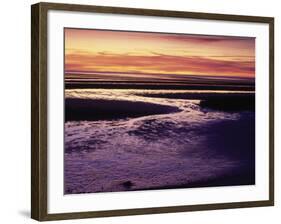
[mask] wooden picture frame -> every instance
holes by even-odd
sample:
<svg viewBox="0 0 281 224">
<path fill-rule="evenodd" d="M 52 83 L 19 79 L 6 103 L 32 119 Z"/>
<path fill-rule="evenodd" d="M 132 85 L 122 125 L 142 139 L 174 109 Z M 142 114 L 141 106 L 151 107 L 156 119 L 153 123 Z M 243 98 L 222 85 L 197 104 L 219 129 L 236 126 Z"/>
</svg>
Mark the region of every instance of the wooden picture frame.
<svg viewBox="0 0 281 224">
<path fill-rule="evenodd" d="M 274 206 L 274 18 L 270 17 L 231 15 L 205 13 L 174 11 L 152 10 L 148 9 L 126 8 L 66 4 L 46 3 L 39 3 L 31 6 L 31 26 L 32 30 L 31 35 L 31 56 L 32 60 L 31 69 L 31 75 L 32 79 L 31 84 L 32 89 L 31 94 L 32 142 L 31 153 L 32 157 L 31 170 L 31 218 L 41 221 L 67 219 L 74 219 L 117 216 L 178 212 L 235 208 L 257 207 L 262 206 Z M 52 87 L 48 86 L 48 68 L 47 64 L 48 58 L 47 52 L 48 46 L 48 12 L 51 10 L 57 11 L 80 12 L 95 13 L 114 14 L 136 16 L 144 16 L 171 18 L 183 18 L 215 21 L 244 22 L 250 23 L 267 24 L 269 27 L 269 107 L 269 149 L 268 200 L 262 200 L 235 202 L 171 206 L 136 208 L 95 211 L 52 213 L 48 213 L 48 121 L 47 117 L 48 109 L 48 92 Z"/>
</svg>

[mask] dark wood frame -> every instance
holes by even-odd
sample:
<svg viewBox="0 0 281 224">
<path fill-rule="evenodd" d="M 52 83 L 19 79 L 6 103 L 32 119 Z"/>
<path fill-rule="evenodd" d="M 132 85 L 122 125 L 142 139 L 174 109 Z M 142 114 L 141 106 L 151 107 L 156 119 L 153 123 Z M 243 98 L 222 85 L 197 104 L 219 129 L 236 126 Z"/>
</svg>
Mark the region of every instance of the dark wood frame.
<svg viewBox="0 0 281 224">
<path fill-rule="evenodd" d="M 31 117 L 31 132 L 32 138 L 31 143 L 31 214 L 31 218 L 41 221 L 49 220 L 70 219 L 132 215 L 163 213 L 221 209 L 249 207 L 270 206 L 274 206 L 274 18 L 270 17 L 263 17 L 217 14 L 174 11 L 168 11 L 132 8 L 124 8 L 82 5 L 47 3 L 39 3 L 31 6 L 31 26 L 32 30 L 31 35 L 31 56 L 32 60 L 31 67 Z M 81 212 L 53 214 L 48 214 L 47 207 L 47 121 L 47 24 L 47 14 L 48 10 L 58 10 L 88 12 L 108 13 L 137 15 L 166 17 L 189 18 L 248 22 L 263 23 L 269 24 L 269 67 L 270 81 L 269 85 L 270 93 L 270 104 L 269 111 L 270 115 L 269 122 L 269 135 L 270 140 L 269 147 L 269 200 L 211 204 L 147 208 L 118 210 Z"/>
</svg>

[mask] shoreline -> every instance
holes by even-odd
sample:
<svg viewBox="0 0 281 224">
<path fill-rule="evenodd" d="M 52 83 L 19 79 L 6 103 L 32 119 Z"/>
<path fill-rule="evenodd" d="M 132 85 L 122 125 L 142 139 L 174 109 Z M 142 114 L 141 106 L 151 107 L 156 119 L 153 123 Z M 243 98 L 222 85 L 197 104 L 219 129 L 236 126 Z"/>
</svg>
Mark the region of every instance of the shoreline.
<svg viewBox="0 0 281 224">
<path fill-rule="evenodd" d="M 65 122 L 70 121 L 81 121 L 86 120 L 90 121 L 103 120 L 115 120 L 120 119 L 141 117 L 150 115 L 165 114 L 173 113 L 183 111 L 176 106 L 166 105 L 160 104 L 156 102 L 154 103 L 149 102 L 135 101 L 112 99 L 101 99 L 79 98 L 65 98 Z M 137 96 L 156 98 L 179 99 L 200 100 L 199 106 L 202 111 L 207 110 L 214 110 L 228 112 L 253 111 L 255 110 L 255 93 L 247 93 L 243 94 L 239 93 L 226 93 L 228 94 L 220 93 L 164 93 L 156 94 L 146 93 L 144 94 L 134 94 Z"/>
</svg>

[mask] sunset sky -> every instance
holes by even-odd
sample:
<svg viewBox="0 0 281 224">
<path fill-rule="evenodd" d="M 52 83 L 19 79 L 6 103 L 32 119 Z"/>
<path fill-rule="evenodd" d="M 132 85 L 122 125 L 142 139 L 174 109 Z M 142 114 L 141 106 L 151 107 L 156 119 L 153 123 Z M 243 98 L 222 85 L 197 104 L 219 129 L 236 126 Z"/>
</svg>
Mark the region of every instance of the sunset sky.
<svg viewBox="0 0 281 224">
<path fill-rule="evenodd" d="M 142 32 L 126 32 L 97 30 L 75 29 L 65 28 L 65 68 L 66 78 L 95 78 L 94 73 L 100 77 L 110 74 L 110 79 L 122 75 L 133 77 L 141 77 L 162 76 L 173 75 L 173 77 L 183 77 L 187 75 L 222 76 L 246 77 L 251 78 L 255 76 L 255 38 L 243 37 L 212 36 L 180 34 L 146 33 Z"/>
</svg>

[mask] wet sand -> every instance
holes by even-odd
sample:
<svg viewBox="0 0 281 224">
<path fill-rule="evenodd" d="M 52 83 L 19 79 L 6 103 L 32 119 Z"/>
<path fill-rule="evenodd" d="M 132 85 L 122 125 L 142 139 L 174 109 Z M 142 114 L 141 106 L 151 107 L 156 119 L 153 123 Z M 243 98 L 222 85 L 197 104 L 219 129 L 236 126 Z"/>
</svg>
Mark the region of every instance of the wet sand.
<svg viewBox="0 0 281 224">
<path fill-rule="evenodd" d="M 139 93 L 141 91 L 82 90 L 72 90 L 67 94 L 66 103 L 65 146 L 65 194 L 146 190 L 197 187 L 211 187 L 255 184 L 255 119 L 253 93 L 217 93 L 213 92 L 205 93 L 176 93 L 156 91 Z"/>
<path fill-rule="evenodd" d="M 177 112 L 181 111 L 176 107 L 156 104 L 144 102 L 136 102 L 121 100 L 114 100 L 92 99 L 84 99 L 67 98 L 65 101 L 65 121 L 78 120 L 94 120 L 117 119 L 137 117 L 146 116 L 156 114 L 163 114 Z"/>
</svg>

